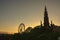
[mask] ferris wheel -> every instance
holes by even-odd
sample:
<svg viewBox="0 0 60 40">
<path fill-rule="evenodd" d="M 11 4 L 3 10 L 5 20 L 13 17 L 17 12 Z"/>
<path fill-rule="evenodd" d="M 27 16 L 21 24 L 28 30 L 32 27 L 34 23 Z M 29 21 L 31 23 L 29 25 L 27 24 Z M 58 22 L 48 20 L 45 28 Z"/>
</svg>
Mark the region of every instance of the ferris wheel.
<svg viewBox="0 0 60 40">
<path fill-rule="evenodd" d="M 21 33 L 25 31 L 25 27 L 24 23 L 21 23 L 18 28 L 18 33 Z"/>
</svg>

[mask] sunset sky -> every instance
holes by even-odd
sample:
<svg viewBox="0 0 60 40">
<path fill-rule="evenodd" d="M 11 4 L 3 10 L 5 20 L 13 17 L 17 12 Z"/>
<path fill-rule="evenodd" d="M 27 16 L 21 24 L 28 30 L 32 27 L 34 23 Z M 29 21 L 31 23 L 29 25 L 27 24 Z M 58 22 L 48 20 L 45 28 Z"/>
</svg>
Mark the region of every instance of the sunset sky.
<svg viewBox="0 0 60 40">
<path fill-rule="evenodd" d="M 34 27 L 38 25 L 40 25 L 40 21 L 43 21 L 44 17 L 44 11 L 45 5 L 46 5 L 48 12 L 49 17 L 49 21 L 51 21 L 52 20 L 54 24 L 59 25 L 60 25 L 60 0 L 0 0 L 0 33 L 2 31 L 3 32 L 7 32 L 14 33 L 18 32 L 18 28 L 20 23 L 24 23 L 27 29 L 27 27 Z"/>
</svg>

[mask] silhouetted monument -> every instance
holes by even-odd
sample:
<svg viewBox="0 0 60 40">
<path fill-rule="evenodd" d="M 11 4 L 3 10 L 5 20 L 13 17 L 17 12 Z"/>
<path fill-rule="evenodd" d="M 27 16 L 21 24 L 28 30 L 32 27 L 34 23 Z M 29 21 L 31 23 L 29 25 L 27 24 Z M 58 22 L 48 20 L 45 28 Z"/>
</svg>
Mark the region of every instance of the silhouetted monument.
<svg viewBox="0 0 60 40">
<path fill-rule="evenodd" d="M 49 29 L 49 19 L 47 9 L 45 5 L 44 17 L 44 27 L 45 29 Z"/>
</svg>

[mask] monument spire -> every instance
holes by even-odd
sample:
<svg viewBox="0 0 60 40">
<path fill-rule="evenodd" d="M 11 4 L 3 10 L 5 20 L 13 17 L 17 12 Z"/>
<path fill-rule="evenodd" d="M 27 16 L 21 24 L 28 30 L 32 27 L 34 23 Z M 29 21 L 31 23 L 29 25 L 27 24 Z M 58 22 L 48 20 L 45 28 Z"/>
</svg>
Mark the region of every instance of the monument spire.
<svg viewBox="0 0 60 40">
<path fill-rule="evenodd" d="M 41 22 L 41 28 L 42 26 L 42 20 Z"/>
<path fill-rule="evenodd" d="M 48 14 L 46 6 L 45 5 L 44 17 L 44 27 L 47 28 L 49 27 L 49 21 Z"/>
</svg>

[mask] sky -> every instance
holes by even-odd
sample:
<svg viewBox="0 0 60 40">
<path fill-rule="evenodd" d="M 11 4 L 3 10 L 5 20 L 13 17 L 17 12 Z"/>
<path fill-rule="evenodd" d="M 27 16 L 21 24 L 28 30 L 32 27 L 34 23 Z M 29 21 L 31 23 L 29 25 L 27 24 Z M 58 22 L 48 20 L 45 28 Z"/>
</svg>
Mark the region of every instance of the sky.
<svg viewBox="0 0 60 40">
<path fill-rule="evenodd" d="M 14 33 L 18 32 L 18 28 L 20 24 L 20 23 L 24 23 L 26 28 L 28 27 L 32 27 L 33 28 L 38 25 L 40 25 L 40 21 L 42 21 L 43 23 L 44 19 L 44 11 L 45 5 L 46 5 L 48 13 L 49 19 L 50 22 L 52 20 L 55 25 L 60 25 L 60 0 L 0 0 L 0 32 L 5 32 Z"/>
</svg>

